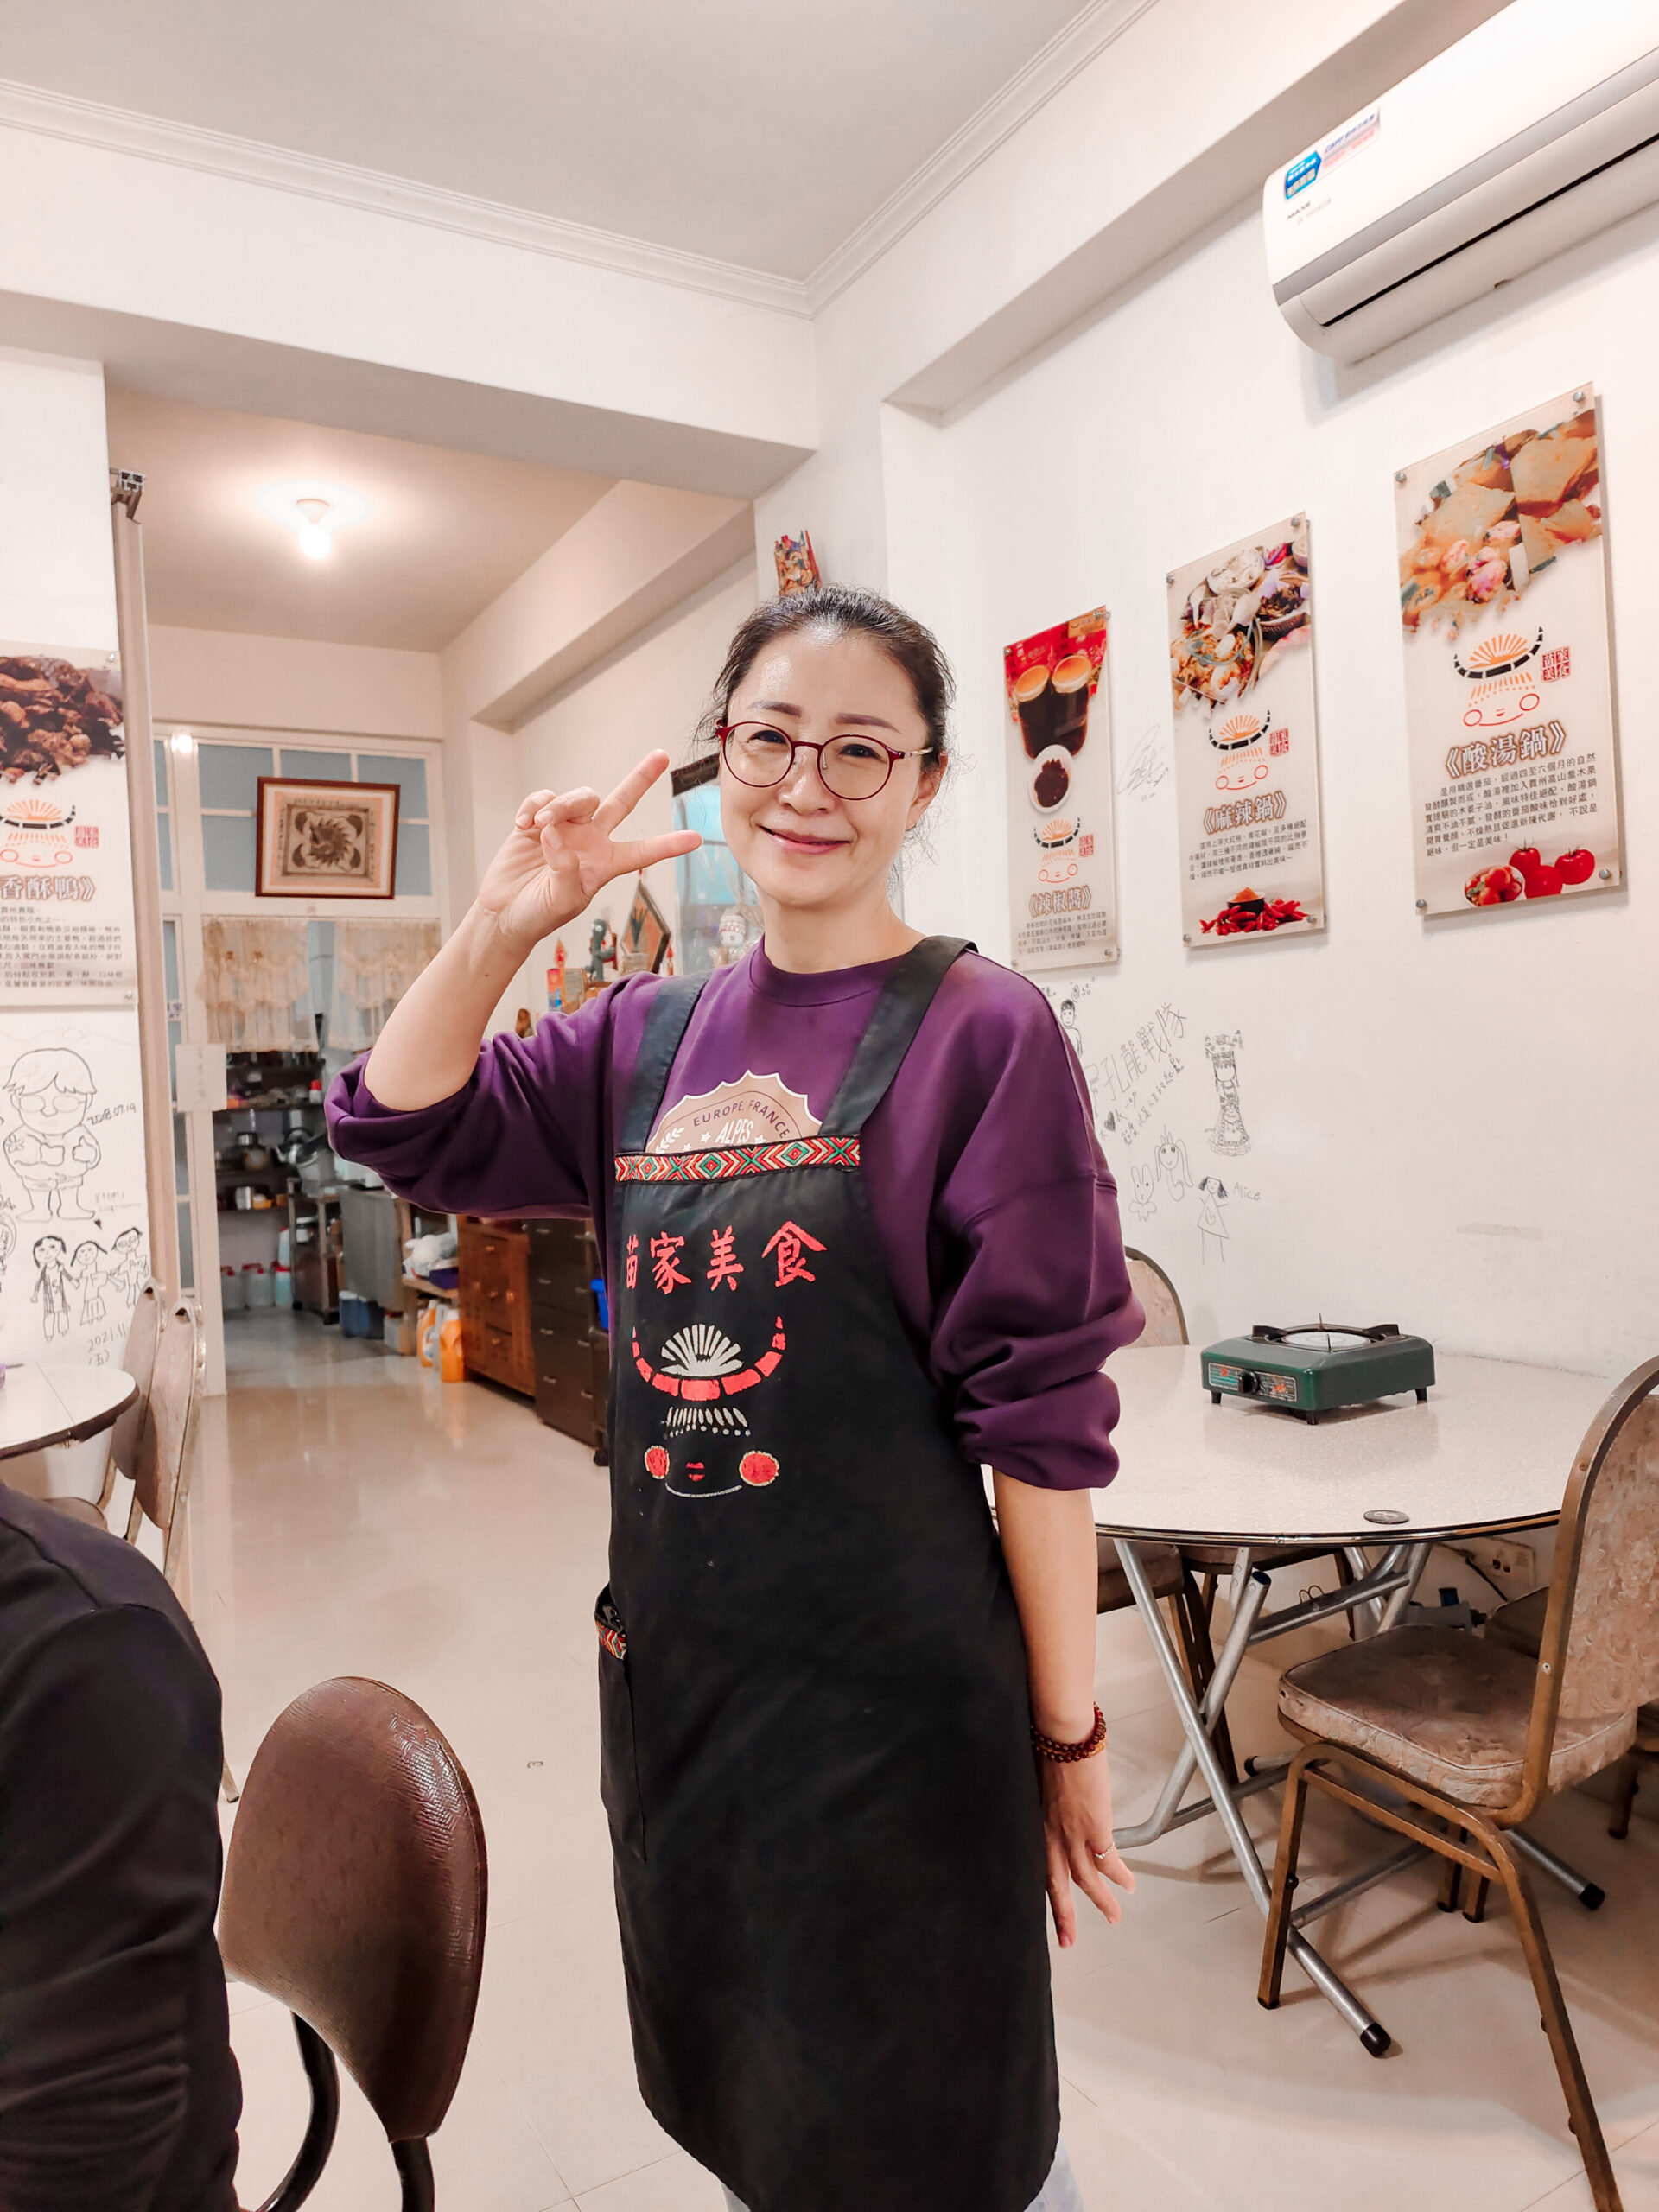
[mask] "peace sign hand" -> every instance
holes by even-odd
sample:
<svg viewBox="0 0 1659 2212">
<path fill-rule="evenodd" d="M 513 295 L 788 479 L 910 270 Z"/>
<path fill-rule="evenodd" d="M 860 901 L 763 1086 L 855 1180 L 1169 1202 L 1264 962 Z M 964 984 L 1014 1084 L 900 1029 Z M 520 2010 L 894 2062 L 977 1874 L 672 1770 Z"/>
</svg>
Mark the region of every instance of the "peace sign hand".
<svg viewBox="0 0 1659 2212">
<path fill-rule="evenodd" d="M 702 843 L 697 832 L 683 830 L 620 842 L 612 835 L 669 765 L 669 755 L 659 750 L 648 753 L 604 800 L 585 786 L 560 795 L 545 790 L 531 793 L 519 806 L 512 830 L 486 870 L 478 894 L 478 906 L 492 916 L 501 936 L 524 955 L 540 940 L 578 915 L 607 882 L 660 861 L 686 854 Z"/>
</svg>

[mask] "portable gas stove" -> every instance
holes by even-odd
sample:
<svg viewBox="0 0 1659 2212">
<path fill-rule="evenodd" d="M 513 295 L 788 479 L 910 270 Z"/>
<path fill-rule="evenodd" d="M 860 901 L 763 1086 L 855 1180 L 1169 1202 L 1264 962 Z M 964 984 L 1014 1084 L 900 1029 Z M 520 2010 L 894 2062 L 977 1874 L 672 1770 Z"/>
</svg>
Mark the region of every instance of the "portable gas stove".
<svg viewBox="0 0 1659 2212">
<path fill-rule="evenodd" d="M 1254 1398 L 1316 1423 L 1322 1413 L 1411 1391 L 1422 1402 L 1435 1380 L 1433 1349 L 1425 1338 L 1402 1333 L 1394 1323 L 1361 1328 L 1319 1322 L 1285 1329 L 1255 1324 L 1249 1337 L 1224 1340 L 1206 1347 L 1201 1355 L 1204 1382 L 1216 1404 L 1226 1395 Z"/>
</svg>

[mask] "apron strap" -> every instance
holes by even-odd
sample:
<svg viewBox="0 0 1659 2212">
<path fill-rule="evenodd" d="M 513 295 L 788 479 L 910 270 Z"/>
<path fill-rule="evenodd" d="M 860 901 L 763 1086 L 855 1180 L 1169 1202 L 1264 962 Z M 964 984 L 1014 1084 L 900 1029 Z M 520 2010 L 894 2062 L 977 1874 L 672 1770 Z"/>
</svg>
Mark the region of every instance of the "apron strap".
<svg viewBox="0 0 1659 2212">
<path fill-rule="evenodd" d="M 620 1128 L 616 1132 L 615 1150 L 622 1154 L 644 1152 L 664 1095 L 671 1070 L 707 977 L 666 978 L 654 996 L 645 1023 L 638 1061 Z"/>
<path fill-rule="evenodd" d="M 906 954 L 887 981 L 839 1090 L 822 1124 L 821 1135 L 855 1135 L 887 1091 L 948 969 L 963 952 L 975 949 L 969 940 L 931 936 Z"/>
</svg>

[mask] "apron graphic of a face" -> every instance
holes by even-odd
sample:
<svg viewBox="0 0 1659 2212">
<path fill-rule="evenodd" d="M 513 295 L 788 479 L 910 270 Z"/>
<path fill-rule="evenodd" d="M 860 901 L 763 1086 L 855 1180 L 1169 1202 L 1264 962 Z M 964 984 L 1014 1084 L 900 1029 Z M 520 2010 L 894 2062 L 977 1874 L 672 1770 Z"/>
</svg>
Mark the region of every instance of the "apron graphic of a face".
<svg viewBox="0 0 1659 2212">
<path fill-rule="evenodd" d="M 1537 662 L 1544 644 L 1541 627 L 1532 637 L 1511 631 L 1493 635 L 1471 649 L 1466 655 L 1453 654 L 1453 666 L 1471 686 L 1467 708 L 1463 716 L 1465 727 L 1471 730 L 1503 730 L 1540 709 Z"/>
<path fill-rule="evenodd" d="M 728 1496 L 770 1484 L 780 1471 L 775 1456 L 755 1448 L 743 1402 L 749 1392 L 775 1372 L 787 1347 L 782 1317 L 777 1319 L 768 1346 L 752 1361 L 729 1335 L 712 1324 L 694 1322 L 667 1338 L 656 1367 L 645 1357 L 635 1327 L 630 1348 L 641 1380 L 670 1401 L 663 1421 L 667 1443 L 652 1445 L 645 1452 L 645 1471 L 675 1497 L 699 1498 Z"/>
</svg>

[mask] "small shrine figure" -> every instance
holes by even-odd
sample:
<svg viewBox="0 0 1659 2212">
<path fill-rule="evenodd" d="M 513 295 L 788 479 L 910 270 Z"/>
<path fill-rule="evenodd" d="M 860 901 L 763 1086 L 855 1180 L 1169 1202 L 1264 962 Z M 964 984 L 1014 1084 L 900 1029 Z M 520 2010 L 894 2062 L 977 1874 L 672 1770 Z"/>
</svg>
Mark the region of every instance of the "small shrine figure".
<svg viewBox="0 0 1659 2212">
<path fill-rule="evenodd" d="M 589 952 L 585 971 L 588 980 L 589 995 L 603 988 L 607 981 L 605 971 L 607 965 L 614 969 L 618 963 L 616 935 L 606 918 L 595 917 L 591 929 Z"/>
<path fill-rule="evenodd" d="M 563 1006 L 567 957 L 562 939 L 555 939 L 552 964 L 546 970 L 549 1010 L 560 1011 Z"/>
</svg>

